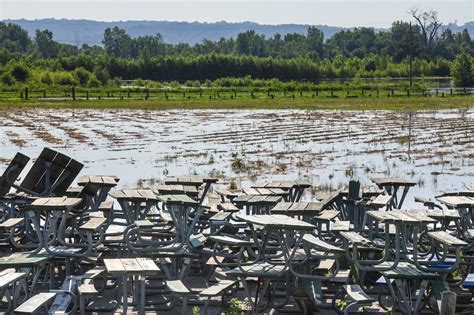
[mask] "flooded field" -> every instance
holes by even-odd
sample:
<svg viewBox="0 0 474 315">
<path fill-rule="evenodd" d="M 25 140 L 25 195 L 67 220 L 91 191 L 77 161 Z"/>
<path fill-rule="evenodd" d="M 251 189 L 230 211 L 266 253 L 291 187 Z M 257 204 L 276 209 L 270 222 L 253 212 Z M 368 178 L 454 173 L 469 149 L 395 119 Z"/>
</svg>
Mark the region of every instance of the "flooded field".
<svg viewBox="0 0 474 315">
<path fill-rule="evenodd" d="M 347 184 L 350 178 L 356 178 L 368 186 L 371 177 L 396 176 L 414 179 L 419 183 L 410 193 L 405 205 L 414 206 L 413 195 L 432 197 L 439 192 L 461 189 L 474 178 L 474 110 L 427 111 L 411 112 L 360 111 L 353 112 L 339 111 L 152 111 L 36 110 L 6 111 L 0 111 L 0 170 L 18 150 L 33 158 L 39 154 L 44 145 L 64 152 L 86 164 L 82 174 L 111 174 L 121 177 L 120 187 L 153 186 L 168 175 L 212 174 L 237 187 L 248 186 L 253 182 L 264 179 L 307 179 L 314 187 L 312 193 L 319 194 Z"/>
</svg>

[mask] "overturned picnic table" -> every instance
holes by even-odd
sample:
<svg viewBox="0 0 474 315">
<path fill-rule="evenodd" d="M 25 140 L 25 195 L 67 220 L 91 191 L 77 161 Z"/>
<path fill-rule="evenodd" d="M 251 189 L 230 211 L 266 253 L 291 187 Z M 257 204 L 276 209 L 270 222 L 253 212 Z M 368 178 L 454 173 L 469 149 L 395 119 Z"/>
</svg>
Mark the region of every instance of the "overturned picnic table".
<svg viewBox="0 0 474 315">
<path fill-rule="evenodd" d="M 281 181 L 276 180 L 272 180 L 268 181 L 264 181 L 256 184 L 251 187 L 257 189 L 262 188 L 271 189 L 280 189 L 288 192 L 288 196 L 284 200 L 291 202 L 300 201 L 305 189 L 310 188 L 311 184 L 305 181 L 295 180 L 286 180 Z"/>
<path fill-rule="evenodd" d="M 403 203 L 410 188 L 418 184 L 414 181 L 396 177 L 390 177 L 388 178 L 373 178 L 371 179 L 378 187 L 386 190 L 389 195 L 393 196 L 392 201 L 392 208 L 401 209 L 403 205 Z M 403 191 L 399 194 L 399 189 L 403 187 Z"/>
</svg>

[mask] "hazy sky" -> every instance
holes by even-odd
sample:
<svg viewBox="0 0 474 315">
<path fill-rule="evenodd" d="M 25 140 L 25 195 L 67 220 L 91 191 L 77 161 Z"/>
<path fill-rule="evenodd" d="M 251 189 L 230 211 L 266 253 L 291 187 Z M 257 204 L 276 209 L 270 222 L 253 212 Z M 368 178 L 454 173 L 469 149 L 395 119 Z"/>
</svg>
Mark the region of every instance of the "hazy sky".
<svg viewBox="0 0 474 315">
<path fill-rule="evenodd" d="M 48 18 L 91 19 L 104 21 L 133 20 L 197 21 L 204 22 L 226 21 L 231 22 L 251 21 L 268 24 L 296 23 L 313 24 L 322 24 L 348 27 L 353 26 L 365 26 L 386 27 L 390 25 L 393 20 L 409 20 L 407 12 L 412 7 L 437 10 L 442 21 L 446 23 L 457 21 L 459 25 L 474 20 L 474 0 L 445 0 L 441 1 L 417 0 L 413 1 L 407 0 L 304 0 L 283 1 L 263 0 L 245 0 L 241 1 L 231 0 L 135 0 L 98 0 L 94 1 L 62 0 L 0 0 L 0 19 L 31 19 Z"/>
</svg>

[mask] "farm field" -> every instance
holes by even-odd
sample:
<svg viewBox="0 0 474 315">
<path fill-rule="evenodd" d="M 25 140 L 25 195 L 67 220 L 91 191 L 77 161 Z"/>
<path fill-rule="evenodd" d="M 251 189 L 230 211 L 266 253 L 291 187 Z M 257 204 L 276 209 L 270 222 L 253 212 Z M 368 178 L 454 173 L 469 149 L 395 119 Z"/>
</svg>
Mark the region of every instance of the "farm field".
<svg viewBox="0 0 474 315">
<path fill-rule="evenodd" d="M 44 108 L 24 109 L 18 110 L 0 110 L 0 163 L 5 164 L 18 150 L 30 156 L 37 156 L 40 147 L 47 146 L 73 156 L 85 164 L 84 174 L 121 174 L 120 186 L 127 187 L 143 186 L 152 187 L 169 175 L 210 175 L 230 181 L 233 186 L 245 187 L 264 179 L 305 179 L 315 187 L 308 193 L 316 195 L 339 188 L 353 178 L 360 180 L 362 184 L 369 185 L 371 177 L 396 176 L 415 180 L 418 184 L 410 193 L 406 202 L 407 207 L 415 207 L 413 196 L 431 197 L 442 192 L 462 189 L 474 175 L 474 109 L 464 109 L 409 111 L 367 111 L 283 110 L 279 111 L 259 110 L 167 110 L 163 111 L 141 110 L 50 109 Z"/>
</svg>

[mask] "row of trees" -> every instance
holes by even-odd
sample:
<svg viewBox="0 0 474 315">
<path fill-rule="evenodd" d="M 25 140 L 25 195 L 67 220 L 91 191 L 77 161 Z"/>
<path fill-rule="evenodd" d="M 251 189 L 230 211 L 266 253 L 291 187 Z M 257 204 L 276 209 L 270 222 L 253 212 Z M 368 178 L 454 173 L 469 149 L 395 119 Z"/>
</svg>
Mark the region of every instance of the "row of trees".
<svg viewBox="0 0 474 315">
<path fill-rule="evenodd" d="M 409 58 L 413 59 L 413 76 L 456 76 L 456 83 L 460 85 L 472 85 L 472 57 L 474 53 L 474 43 L 466 30 L 457 34 L 448 29 L 440 32 L 441 25 L 435 12 L 419 12 L 415 10 L 411 14 L 418 23 L 394 22 L 390 31 L 378 32 L 371 28 L 360 28 L 339 32 L 326 41 L 322 32 L 313 26 L 309 28 L 306 35 L 296 34 L 276 35 L 268 38 L 253 31 L 241 33 L 235 38 L 207 41 L 193 45 L 183 44 L 174 45 L 165 43 L 160 34 L 133 38 L 124 30 L 117 27 L 105 29 L 102 47 L 84 45 L 80 48 L 54 41 L 52 32 L 48 30 L 37 30 L 33 39 L 19 25 L 0 23 L 0 75 L 2 84 L 11 85 L 28 81 L 40 85 L 80 85 L 97 86 L 118 79 L 131 80 L 140 79 L 169 81 L 202 80 L 213 80 L 224 77 L 249 77 L 266 79 L 277 78 L 283 80 L 318 80 L 324 78 L 391 77 L 407 77 L 409 73 Z"/>
</svg>

